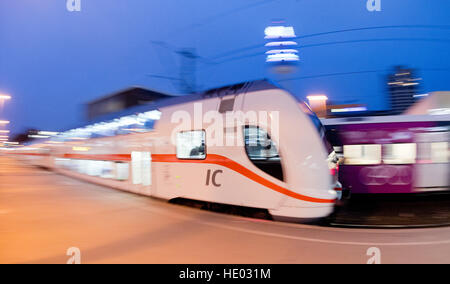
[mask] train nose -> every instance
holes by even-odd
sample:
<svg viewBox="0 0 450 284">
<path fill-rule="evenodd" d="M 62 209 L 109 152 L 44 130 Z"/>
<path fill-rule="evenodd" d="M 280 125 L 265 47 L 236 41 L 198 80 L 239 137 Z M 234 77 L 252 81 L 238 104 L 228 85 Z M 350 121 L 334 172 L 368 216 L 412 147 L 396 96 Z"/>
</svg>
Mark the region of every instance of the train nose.
<svg viewBox="0 0 450 284">
<path fill-rule="evenodd" d="M 343 193 L 343 189 L 342 184 L 338 181 L 337 180 L 333 186 L 334 187 L 333 191 L 337 194 L 337 199 L 340 200 L 342 199 Z"/>
</svg>

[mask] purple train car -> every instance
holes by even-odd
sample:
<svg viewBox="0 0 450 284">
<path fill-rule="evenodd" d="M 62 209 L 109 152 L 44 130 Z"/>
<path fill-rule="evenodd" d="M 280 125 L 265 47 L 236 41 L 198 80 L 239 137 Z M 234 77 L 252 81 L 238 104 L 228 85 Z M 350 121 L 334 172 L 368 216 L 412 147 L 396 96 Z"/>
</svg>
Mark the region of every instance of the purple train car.
<svg viewBox="0 0 450 284">
<path fill-rule="evenodd" d="M 327 119 L 322 121 L 327 130 L 327 135 L 340 159 L 339 177 L 344 189 L 357 194 L 412 193 L 423 192 L 446 191 L 450 190 L 450 115 L 423 116 L 401 115 L 403 116 L 362 117 Z"/>
</svg>

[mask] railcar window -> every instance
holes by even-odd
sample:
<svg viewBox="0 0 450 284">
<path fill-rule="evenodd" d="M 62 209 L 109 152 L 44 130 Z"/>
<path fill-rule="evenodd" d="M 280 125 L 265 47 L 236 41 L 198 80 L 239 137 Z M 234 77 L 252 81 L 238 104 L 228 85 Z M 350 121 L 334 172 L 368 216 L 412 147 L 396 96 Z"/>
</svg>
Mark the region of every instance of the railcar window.
<svg viewBox="0 0 450 284">
<path fill-rule="evenodd" d="M 415 163 L 417 151 L 417 147 L 415 143 L 403 143 L 399 144 L 387 144 L 383 146 L 383 162 L 386 164 L 411 164 Z"/>
<path fill-rule="evenodd" d="M 381 163 L 381 155 L 382 149 L 381 145 L 344 145 L 344 163 L 348 165 L 372 165 Z"/>
<path fill-rule="evenodd" d="M 99 177 L 106 179 L 115 179 L 121 181 L 125 181 L 129 179 L 129 164 L 122 162 L 101 161 L 93 160 L 87 160 L 67 159 L 55 158 L 55 165 L 64 169 L 80 173 L 81 174 L 92 176 Z M 143 153 L 143 171 L 142 184 L 146 185 L 150 185 L 151 181 L 150 170 L 150 166 L 151 160 L 149 151 L 148 152 Z"/>
<path fill-rule="evenodd" d="M 257 167 L 261 170 L 274 177 L 280 180 L 284 181 L 280 155 L 279 155 L 277 148 L 275 143 L 270 137 L 267 132 L 255 126 L 245 126 L 244 131 L 245 146 L 246 152 L 249 158 L 253 163 Z"/>
<path fill-rule="evenodd" d="M 449 144 L 448 142 L 434 142 L 436 143 L 431 143 L 431 149 L 432 159 L 434 163 L 448 163 L 450 159 L 450 155 Z"/>
<path fill-rule="evenodd" d="M 129 176 L 129 164 L 127 163 L 116 163 L 116 168 L 117 174 L 116 176 L 117 180 L 124 181 L 128 180 Z"/>
<path fill-rule="evenodd" d="M 113 162 L 105 161 L 104 160 L 101 171 L 101 175 L 99 175 L 103 178 L 111 179 L 114 178 L 114 164 Z"/>
<path fill-rule="evenodd" d="M 142 183 L 142 153 L 140 152 L 133 152 L 131 153 L 132 163 L 131 162 L 132 170 L 132 180 L 133 184 L 137 185 Z"/>
<path fill-rule="evenodd" d="M 205 139 L 206 135 L 204 130 L 199 130 L 195 131 L 186 131 L 177 133 L 176 145 L 177 149 L 177 158 L 182 159 L 189 159 L 200 160 L 206 158 L 206 146 Z"/>
<path fill-rule="evenodd" d="M 418 157 L 417 159 L 419 163 L 447 163 L 450 161 L 450 157 L 449 142 L 434 142 L 432 143 L 418 143 Z"/>
<path fill-rule="evenodd" d="M 131 154 L 132 160 L 131 167 L 132 165 L 132 181 L 134 185 L 141 184 L 147 186 L 151 185 L 151 152 L 137 152 L 133 151 Z"/>
</svg>

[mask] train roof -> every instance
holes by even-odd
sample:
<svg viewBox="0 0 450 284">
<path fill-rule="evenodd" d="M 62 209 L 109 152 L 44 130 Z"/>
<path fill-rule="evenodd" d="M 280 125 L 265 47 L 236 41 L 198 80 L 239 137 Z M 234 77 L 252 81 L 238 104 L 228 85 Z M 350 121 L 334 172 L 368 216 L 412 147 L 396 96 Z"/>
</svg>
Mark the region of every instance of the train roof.
<svg viewBox="0 0 450 284">
<path fill-rule="evenodd" d="M 93 120 L 73 128 L 83 127 L 87 124 L 93 124 L 111 120 L 121 117 L 146 112 L 153 110 L 157 110 L 164 107 L 172 106 L 186 103 L 198 101 L 208 98 L 226 96 L 228 95 L 245 93 L 273 89 L 282 89 L 282 87 L 267 79 L 260 80 L 250 81 L 210 89 L 198 93 L 185 95 L 176 95 L 141 105 L 133 107 L 117 112 L 100 116 Z"/>
<path fill-rule="evenodd" d="M 235 94 L 235 95 L 243 93 L 253 92 L 265 90 L 278 89 L 282 89 L 282 87 L 267 79 L 263 79 L 259 80 L 249 81 L 230 85 L 223 86 L 206 90 L 198 93 L 185 95 L 176 95 L 160 99 L 149 103 L 128 108 L 121 111 L 103 115 L 84 123 L 72 127 L 68 129 L 63 130 L 63 132 L 96 124 L 114 120 L 120 118 L 153 111 L 159 110 L 162 108 L 191 102 L 200 101 L 204 99 L 215 97 L 220 97 Z"/>
<path fill-rule="evenodd" d="M 242 93 L 246 93 L 274 89 L 281 89 L 281 87 L 275 83 L 270 81 L 267 79 L 263 79 L 261 80 L 249 81 L 240 83 L 213 88 L 205 91 L 193 94 L 187 95 L 176 96 L 171 98 L 163 99 L 157 102 L 156 102 L 155 106 L 159 107 L 163 107 L 181 104 L 192 102 L 214 97 L 221 97 L 229 95 L 237 95 Z"/>
</svg>

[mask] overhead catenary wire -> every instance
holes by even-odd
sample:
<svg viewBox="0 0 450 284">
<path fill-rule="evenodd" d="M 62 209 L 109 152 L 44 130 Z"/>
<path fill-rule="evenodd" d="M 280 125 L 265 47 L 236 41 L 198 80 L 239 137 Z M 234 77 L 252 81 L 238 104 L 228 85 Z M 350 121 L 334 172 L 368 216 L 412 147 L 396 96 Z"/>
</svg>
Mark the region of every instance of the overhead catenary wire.
<svg viewBox="0 0 450 284">
<path fill-rule="evenodd" d="M 450 25 L 387 25 L 385 26 L 374 26 L 368 27 L 352 28 L 321 32 L 302 35 L 294 38 L 292 40 L 309 38 L 322 36 L 343 33 L 361 31 L 375 30 L 384 29 L 431 29 L 450 30 Z M 265 42 L 260 43 L 247 46 L 222 53 L 219 54 L 210 58 L 211 60 L 215 60 L 221 58 L 230 56 L 236 53 L 240 53 L 248 50 L 260 48 L 264 46 Z"/>
<path fill-rule="evenodd" d="M 387 73 L 392 71 L 393 70 L 385 69 L 376 69 L 374 70 L 364 70 L 358 71 L 342 72 L 330 73 L 311 75 L 307 76 L 303 76 L 288 78 L 278 80 L 279 82 L 294 81 L 294 80 L 311 79 L 329 77 L 339 76 L 354 75 L 360 74 L 377 73 Z M 417 68 L 420 70 L 426 72 L 450 72 L 450 67 L 446 67 L 448 68 Z"/>
<path fill-rule="evenodd" d="M 242 6 L 225 11 L 216 14 L 203 19 L 199 21 L 187 26 L 183 28 L 170 33 L 171 34 L 176 33 L 180 33 L 185 32 L 189 30 L 195 29 L 210 24 L 215 21 L 223 17 L 229 16 L 236 13 L 256 7 L 264 5 L 273 2 L 278 1 L 280 0 L 263 0 L 256 2 L 252 3 L 248 3 Z"/>
<path fill-rule="evenodd" d="M 450 44 L 450 39 L 430 38 L 376 38 L 372 39 L 364 39 L 352 40 L 340 41 L 326 42 L 314 44 L 304 45 L 299 48 L 304 49 L 314 47 L 326 46 L 331 45 L 347 44 L 356 43 L 378 42 L 401 41 L 415 41 L 428 42 L 441 43 Z M 228 58 L 208 65 L 217 65 L 230 62 L 257 56 L 264 55 L 264 52 L 256 52 Z M 260 46 L 263 47 L 265 46 Z"/>
</svg>

